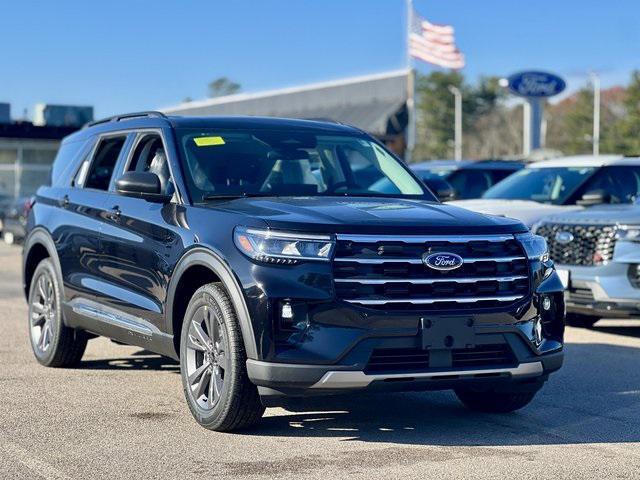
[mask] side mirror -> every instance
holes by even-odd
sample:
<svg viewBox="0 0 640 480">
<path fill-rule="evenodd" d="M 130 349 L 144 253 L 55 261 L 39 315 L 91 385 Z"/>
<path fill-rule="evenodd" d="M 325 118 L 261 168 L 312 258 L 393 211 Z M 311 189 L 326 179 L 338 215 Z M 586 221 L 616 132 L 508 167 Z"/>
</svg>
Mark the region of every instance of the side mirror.
<svg viewBox="0 0 640 480">
<path fill-rule="evenodd" d="M 455 199 L 455 190 L 449 183 L 442 179 L 436 178 L 424 178 L 423 181 L 429 189 L 437 198 L 441 202 L 451 201 Z"/>
<path fill-rule="evenodd" d="M 594 191 L 589 191 L 584 194 L 581 199 L 577 201 L 577 204 L 581 206 L 589 206 L 598 205 L 610 202 L 611 196 L 603 190 L 592 190 Z"/>
<path fill-rule="evenodd" d="M 149 172 L 135 172 L 125 172 L 120 178 L 116 180 L 116 192 L 125 196 L 140 198 L 151 202 L 162 203 L 166 203 L 170 201 L 171 195 L 161 193 L 161 182 L 159 177 L 155 173 Z"/>
<path fill-rule="evenodd" d="M 455 192 L 453 188 L 440 188 L 442 189 L 438 189 L 433 193 L 435 193 L 439 201 L 442 202 L 451 201 L 455 199 Z"/>
</svg>

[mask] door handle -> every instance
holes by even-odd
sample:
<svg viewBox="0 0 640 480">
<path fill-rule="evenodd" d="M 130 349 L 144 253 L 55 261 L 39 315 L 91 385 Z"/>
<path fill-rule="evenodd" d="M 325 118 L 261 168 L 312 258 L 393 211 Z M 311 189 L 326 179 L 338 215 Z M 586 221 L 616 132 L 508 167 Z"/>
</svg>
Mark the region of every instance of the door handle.
<svg viewBox="0 0 640 480">
<path fill-rule="evenodd" d="M 68 195 L 64 195 L 58 202 L 59 206 L 60 206 L 63 208 L 68 208 L 70 203 L 69 197 Z"/>
<path fill-rule="evenodd" d="M 121 211 L 119 207 L 120 206 L 114 206 L 108 214 L 108 218 L 116 222 L 120 220 L 121 215 Z"/>
</svg>

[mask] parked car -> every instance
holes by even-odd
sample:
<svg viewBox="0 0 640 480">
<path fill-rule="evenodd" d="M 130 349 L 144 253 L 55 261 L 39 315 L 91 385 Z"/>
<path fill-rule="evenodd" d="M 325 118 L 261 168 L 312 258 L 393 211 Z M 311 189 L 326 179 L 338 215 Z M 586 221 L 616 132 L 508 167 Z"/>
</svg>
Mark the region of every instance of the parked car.
<svg viewBox="0 0 640 480">
<path fill-rule="evenodd" d="M 575 156 L 533 163 L 527 166 L 486 191 L 480 200 L 456 201 L 452 203 L 456 205 L 483 213 L 496 214 L 519 219 L 529 227 L 543 218 L 552 214 L 580 210 L 586 207 L 601 204 L 631 204 L 640 191 L 640 158 L 611 155 L 600 156 Z"/>
<path fill-rule="evenodd" d="M 640 204 L 633 205 L 609 205 L 589 208 L 582 211 L 551 216 L 534 226 L 535 233 L 545 237 L 550 247 L 550 254 L 566 287 L 567 322 L 573 326 L 592 327 L 601 317 L 635 318 L 640 320 Z"/>
<path fill-rule="evenodd" d="M 27 218 L 31 205 L 31 197 L 21 197 L 6 203 L 2 217 L 2 237 L 6 244 L 21 244 L 26 235 L 26 226 Z"/>
<path fill-rule="evenodd" d="M 66 138 L 53 165 L 51 185 L 40 187 L 29 217 L 24 255 L 24 291 L 27 296 L 30 339 L 35 357 L 42 365 L 62 367 L 79 363 L 89 339 L 98 334 L 178 359 L 186 401 L 195 419 L 206 428 L 229 431 L 257 423 L 267 405 L 281 402 L 283 397 L 333 394 L 371 390 L 453 390 L 468 408 L 496 412 L 509 412 L 526 406 L 563 359 L 564 300 L 562 284 L 548 258 L 547 243 L 516 220 L 487 216 L 439 203 L 411 171 L 374 139 L 356 128 L 332 123 L 253 117 L 170 117 L 150 112 L 113 117 L 92 125 Z M 396 187 L 391 194 L 370 188 L 382 179 Z"/>
<path fill-rule="evenodd" d="M 514 160 L 487 160 L 471 161 L 438 160 L 428 161 L 410 166 L 417 175 L 423 179 L 438 176 L 446 180 L 454 188 L 456 199 L 471 199 L 480 198 L 485 191 L 505 178 L 524 167 L 524 163 Z"/>
</svg>

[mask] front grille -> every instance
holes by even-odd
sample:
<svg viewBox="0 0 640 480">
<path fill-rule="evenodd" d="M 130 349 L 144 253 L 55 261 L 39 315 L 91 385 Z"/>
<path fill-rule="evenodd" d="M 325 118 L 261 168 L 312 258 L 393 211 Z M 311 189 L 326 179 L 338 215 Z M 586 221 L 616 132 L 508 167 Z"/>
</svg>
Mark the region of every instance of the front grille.
<svg viewBox="0 0 640 480">
<path fill-rule="evenodd" d="M 551 259 L 560 264 L 590 266 L 603 263 L 612 259 L 615 245 L 615 227 L 611 225 L 583 225 L 546 223 L 537 228 L 536 233 L 546 238 L 549 245 Z M 561 241 L 564 235 L 565 242 Z"/>
<path fill-rule="evenodd" d="M 511 235 L 477 236 L 461 236 L 457 237 L 435 236 L 424 237 L 360 236 L 338 235 L 333 270 L 336 295 L 341 300 L 375 309 L 394 310 L 463 310 L 483 308 L 509 307 L 529 294 L 529 267 L 521 246 Z M 426 266 L 421 259 L 425 255 L 439 252 L 459 255 L 464 261 L 463 265 L 455 270 L 439 271 Z"/>
<path fill-rule="evenodd" d="M 427 371 L 430 367 L 429 360 L 429 351 L 417 348 L 395 348 L 391 349 L 374 349 L 365 370 L 366 373 L 397 372 L 415 373 Z M 469 368 L 486 368 L 500 366 L 510 366 L 517 363 L 513 353 L 507 344 L 495 344 L 493 345 L 479 345 L 473 348 L 461 349 L 452 349 L 451 354 L 451 367 L 456 369 Z"/>
<path fill-rule="evenodd" d="M 595 299 L 592 290 L 589 288 L 571 288 L 567 293 L 567 301 L 573 304 L 580 305 L 592 305 L 595 301 Z"/>
</svg>

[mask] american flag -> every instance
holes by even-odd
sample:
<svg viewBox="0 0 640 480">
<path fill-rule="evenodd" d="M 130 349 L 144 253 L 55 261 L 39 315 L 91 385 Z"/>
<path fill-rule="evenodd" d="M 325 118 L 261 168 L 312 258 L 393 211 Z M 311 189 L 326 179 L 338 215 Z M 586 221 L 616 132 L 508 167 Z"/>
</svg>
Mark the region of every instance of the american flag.
<svg viewBox="0 0 640 480">
<path fill-rule="evenodd" d="M 448 25 L 441 25 L 430 23 L 412 10 L 411 15 L 409 38 L 409 54 L 413 57 L 432 64 L 453 69 L 462 69 L 465 65 L 465 60 L 464 56 L 457 48 L 455 44 L 454 31 L 453 27 Z"/>
</svg>

